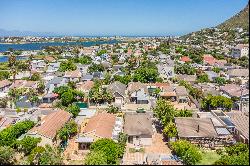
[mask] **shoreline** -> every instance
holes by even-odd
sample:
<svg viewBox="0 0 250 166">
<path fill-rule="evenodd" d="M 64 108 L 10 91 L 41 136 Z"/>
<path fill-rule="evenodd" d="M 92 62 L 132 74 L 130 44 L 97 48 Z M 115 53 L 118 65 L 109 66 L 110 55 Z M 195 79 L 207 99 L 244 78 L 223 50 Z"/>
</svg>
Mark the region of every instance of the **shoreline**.
<svg viewBox="0 0 250 166">
<path fill-rule="evenodd" d="M 9 45 L 14 44 L 18 45 L 21 44 L 19 45 L 24 44 L 34 44 L 49 43 L 75 43 L 90 42 L 102 42 L 115 40 L 119 41 L 116 39 L 109 39 L 103 40 L 105 39 L 98 40 L 100 39 L 95 39 L 93 40 L 76 41 L 51 41 L 35 42 L 18 42 L 10 43 L 0 42 L 0 44 Z"/>
</svg>

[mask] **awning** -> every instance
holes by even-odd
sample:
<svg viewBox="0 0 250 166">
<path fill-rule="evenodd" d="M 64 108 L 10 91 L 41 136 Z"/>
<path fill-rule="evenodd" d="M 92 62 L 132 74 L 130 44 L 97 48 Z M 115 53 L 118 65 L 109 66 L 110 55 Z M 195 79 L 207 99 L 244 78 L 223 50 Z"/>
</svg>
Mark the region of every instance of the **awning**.
<svg viewBox="0 0 250 166">
<path fill-rule="evenodd" d="M 81 137 L 81 136 L 75 139 L 77 140 L 74 142 L 83 143 L 90 143 L 94 142 L 94 139 L 90 137 Z"/>
</svg>

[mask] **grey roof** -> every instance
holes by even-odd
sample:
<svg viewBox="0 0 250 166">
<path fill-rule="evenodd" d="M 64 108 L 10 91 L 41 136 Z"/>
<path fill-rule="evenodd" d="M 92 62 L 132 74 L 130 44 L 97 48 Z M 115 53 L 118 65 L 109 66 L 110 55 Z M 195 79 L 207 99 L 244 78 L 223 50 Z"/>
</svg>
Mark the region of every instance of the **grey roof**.
<svg viewBox="0 0 250 166">
<path fill-rule="evenodd" d="M 83 76 L 82 80 L 92 80 L 93 79 L 93 75 L 89 74 L 87 74 Z"/>
<path fill-rule="evenodd" d="M 218 135 L 230 135 L 231 134 L 226 128 L 220 127 L 222 128 L 215 128 L 216 131 Z"/>
<path fill-rule="evenodd" d="M 187 96 L 188 94 L 188 93 L 185 87 L 183 86 L 177 86 L 176 89 L 176 95 L 179 96 Z"/>
<path fill-rule="evenodd" d="M 81 110 L 78 115 L 79 116 L 86 116 L 84 117 L 89 118 L 95 115 L 96 111 L 96 110 L 82 109 Z"/>
<path fill-rule="evenodd" d="M 110 92 L 114 94 L 116 92 L 117 92 L 124 97 L 125 97 L 125 95 L 126 85 L 118 81 L 113 82 L 115 83 L 110 84 L 107 88 Z"/>
<path fill-rule="evenodd" d="M 249 139 L 249 117 L 243 113 L 241 112 L 230 112 L 226 113 L 230 118 L 230 119 L 235 126 L 237 130 L 241 132 L 242 135 L 248 139 Z"/>
<path fill-rule="evenodd" d="M 126 113 L 125 115 L 124 132 L 129 135 L 137 135 L 135 136 L 144 135 L 153 135 L 152 120 L 150 116 L 150 114 L 144 113 Z"/>
<path fill-rule="evenodd" d="M 189 82 L 195 82 L 197 77 L 196 75 L 191 75 L 181 74 L 183 75 L 178 75 L 177 77 L 182 80 Z"/>
<path fill-rule="evenodd" d="M 60 84 L 62 82 L 63 78 L 64 77 L 54 77 L 53 79 L 48 82 L 48 84 Z"/>
<path fill-rule="evenodd" d="M 227 72 L 230 76 L 240 77 L 244 76 L 242 77 L 248 77 L 249 75 L 249 69 L 232 69 Z"/>
<path fill-rule="evenodd" d="M 90 137 L 80 137 L 82 136 L 76 138 L 76 142 L 82 143 L 80 142 L 85 143 L 90 143 L 94 142 L 94 139 Z"/>
<path fill-rule="evenodd" d="M 213 124 L 211 118 L 201 118 L 183 117 L 177 117 L 179 118 L 175 118 L 175 122 L 179 138 L 180 137 L 184 137 L 188 138 L 195 137 L 217 137 L 217 133 L 216 132 Z"/>
</svg>

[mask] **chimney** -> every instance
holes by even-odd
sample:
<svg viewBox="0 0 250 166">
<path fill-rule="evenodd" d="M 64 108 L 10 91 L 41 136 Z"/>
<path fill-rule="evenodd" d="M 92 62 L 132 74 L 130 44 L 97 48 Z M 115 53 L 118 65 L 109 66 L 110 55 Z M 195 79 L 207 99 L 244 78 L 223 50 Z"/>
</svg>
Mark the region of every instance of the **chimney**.
<svg viewBox="0 0 250 166">
<path fill-rule="evenodd" d="M 197 134 L 199 131 L 199 125 L 197 125 Z"/>
</svg>

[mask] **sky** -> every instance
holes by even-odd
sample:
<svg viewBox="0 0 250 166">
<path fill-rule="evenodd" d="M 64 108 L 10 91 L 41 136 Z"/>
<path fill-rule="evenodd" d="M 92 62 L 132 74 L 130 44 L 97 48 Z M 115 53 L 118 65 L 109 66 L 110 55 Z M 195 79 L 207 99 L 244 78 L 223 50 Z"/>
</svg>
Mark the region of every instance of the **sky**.
<svg viewBox="0 0 250 166">
<path fill-rule="evenodd" d="M 199 30 L 203 28 L 212 27 L 224 21 L 237 13 L 246 6 L 249 0 L 0 0 L 0 28 L 10 31 L 12 30 L 42 32 L 53 32 L 62 35 L 77 35 L 96 36 L 100 35 L 104 36 L 115 35 L 147 35 L 158 36 L 164 35 L 180 35 Z"/>
</svg>

